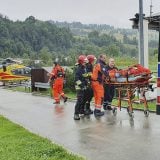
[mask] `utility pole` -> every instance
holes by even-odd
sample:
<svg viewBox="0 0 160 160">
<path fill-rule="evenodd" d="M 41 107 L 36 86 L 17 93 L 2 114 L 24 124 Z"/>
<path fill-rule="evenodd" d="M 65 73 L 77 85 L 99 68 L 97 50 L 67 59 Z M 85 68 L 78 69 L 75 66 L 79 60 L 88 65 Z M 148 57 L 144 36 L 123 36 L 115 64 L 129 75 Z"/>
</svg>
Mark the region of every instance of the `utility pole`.
<svg viewBox="0 0 160 160">
<path fill-rule="evenodd" d="M 153 6 L 152 4 L 152 0 L 151 0 L 150 11 L 150 17 L 152 17 L 152 12 L 153 14 L 152 10 Z"/>
<path fill-rule="evenodd" d="M 157 14 L 153 16 L 152 13 L 153 13 L 152 10 L 152 0 L 151 0 L 150 11 L 150 17 L 145 17 L 145 19 L 142 18 L 144 18 L 143 15 L 143 7 L 142 9 L 143 4 L 142 0 L 139 0 L 139 8 L 140 12 L 139 13 L 139 17 L 136 13 L 135 17 L 137 18 L 131 19 L 133 21 L 133 25 L 132 27 L 137 29 L 138 27 L 140 34 L 139 32 L 140 37 L 139 35 L 140 40 L 139 41 L 139 45 L 140 45 L 140 41 L 141 42 L 141 46 L 138 47 L 143 51 L 143 47 L 145 46 L 146 48 L 146 43 L 142 42 L 146 40 L 145 33 L 144 35 L 145 31 L 143 34 L 143 28 L 142 26 L 144 25 L 145 27 L 145 23 L 143 24 L 143 22 L 147 20 L 148 20 L 149 24 L 148 22 L 148 28 L 154 30 L 159 31 L 159 38 L 158 55 L 158 61 L 157 68 L 158 72 L 157 85 L 157 96 L 156 113 L 158 115 L 160 115 L 160 13 Z M 141 65 L 142 63 L 143 65 L 142 60 L 146 59 L 147 54 L 144 55 L 146 56 L 144 56 L 141 51 L 141 55 L 140 53 L 139 56 L 141 59 Z M 143 43 L 144 46 L 142 46 Z M 139 50 L 140 52 L 140 49 Z M 145 52 L 146 54 L 146 51 Z"/>
<path fill-rule="evenodd" d="M 144 37 L 143 22 L 143 0 L 139 0 L 139 61 L 142 66 L 144 66 Z"/>
<path fill-rule="evenodd" d="M 157 85 L 157 99 L 156 112 L 157 115 L 160 115 L 160 21 L 159 23 L 159 40 L 158 53 L 158 67 L 157 65 L 158 72 Z"/>
</svg>

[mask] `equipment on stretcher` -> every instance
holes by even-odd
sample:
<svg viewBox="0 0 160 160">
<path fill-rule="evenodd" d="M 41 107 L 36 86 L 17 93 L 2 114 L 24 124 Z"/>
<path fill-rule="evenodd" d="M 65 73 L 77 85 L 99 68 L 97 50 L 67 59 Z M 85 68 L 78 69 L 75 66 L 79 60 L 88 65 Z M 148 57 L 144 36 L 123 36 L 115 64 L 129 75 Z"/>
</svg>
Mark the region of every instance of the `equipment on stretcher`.
<svg viewBox="0 0 160 160">
<path fill-rule="evenodd" d="M 126 91 L 126 99 L 128 103 L 127 111 L 130 117 L 133 118 L 134 116 L 132 104 L 134 101 L 134 96 L 137 89 L 140 94 L 140 102 L 144 103 L 144 114 L 147 118 L 149 115 L 149 111 L 146 96 L 146 92 L 150 90 L 153 91 L 152 86 L 150 83 L 150 79 L 152 78 L 152 74 L 150 70 L 138 64 L 133 66 L 126 68 L 128 69 L 117 70 L 113 70 L 109 71 L 109 76 L 105 81 L 106 84 L 114 85 L 118 92 L 118 102 L 117 107 L 121 108 L 122 92 Z M 113 113 L 115 116 L 117 112 L 117 108 L 115 107 L 111 110 L 113 110 Z"/>
</svg>

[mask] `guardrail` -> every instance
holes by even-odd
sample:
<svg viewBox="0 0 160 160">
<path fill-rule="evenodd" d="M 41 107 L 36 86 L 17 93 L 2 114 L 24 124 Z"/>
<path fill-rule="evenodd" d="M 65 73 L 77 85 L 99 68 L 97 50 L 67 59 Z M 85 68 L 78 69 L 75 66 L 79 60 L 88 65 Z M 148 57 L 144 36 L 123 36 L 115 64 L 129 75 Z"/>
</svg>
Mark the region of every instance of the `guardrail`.
<svg viewBox="0 0 160 160">
<path fill-rule="evenodd" d="M 25 87 L 25 92 L 28 88 L 30 93 L 31 89 L 31 81 L 27 81 L 23 83 L 20 85 Z"/>
<path fill-rule="evenodd" d="M 38 88 L 42 88 L 49 89 L 50 87 L 50 83 L 44 83 L 40 82 L 36 82 L 35 81 L 34 86 Z"/>
<path fill-rule="evenodd" d="M 31 81 L 25 81 L 21 82 L 17 83 L 19 82 L 11 82 L 4 85 L 3 86 L 3 82 L 1 86 L 5 87 L 6 88 L 19 87 L 20 86 L 25 87 L 25 92 L 28 88 L 30 93 L 31 89 L 32 85 L 31 87 Z"/>
</svg>

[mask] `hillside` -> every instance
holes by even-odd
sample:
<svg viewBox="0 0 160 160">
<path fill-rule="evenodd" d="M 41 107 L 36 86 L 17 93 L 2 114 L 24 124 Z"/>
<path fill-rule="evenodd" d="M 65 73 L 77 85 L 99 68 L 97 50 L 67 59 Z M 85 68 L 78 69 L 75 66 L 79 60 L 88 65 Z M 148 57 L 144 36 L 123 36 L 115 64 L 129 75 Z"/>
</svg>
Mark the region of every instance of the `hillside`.
<svg viewBox="0 0 160 160">
<path fill-rule="evenodd" d="M 110 56 L 116 57 L 118 56 L 137 57 L 138 53 L 137 44 L 137 30 L 127 29 L 115 28 L 109 25 L 85 24 L 78 22 L 69 23 L 65 22 L 41 21 L 32 16 L 28 17 L 25 21 L 18 21 L 14 22 L 6 17 L 0 14 L 0 58 L 13 57 L 21 57 L 25 59 L 42 59 L 44 64 L 51 64 L 56 57 L 63 65 L 73 65 L 76 59 L 79 54 L 91 54 L 99 55 L 99 53 L 104 53 Z M 150 54 L 153 55 L 156 53 L 155 50 L 157 48 L 158 36 L 156 32 L 150 32 L 149 35 Z"/>
<path fill-rule="evenodd" d="M 66 22 L 61 22 L 55 21 L 57 22 L 52 21 L 48 21 L 53 24 L 54 24 L 59 27 L 63 27 L 68 28 L 71 30 L 74 35 L 81 36 L 87 36 L 89 32 L 93 31 L 94 30 L 100 32 L 101 34 L 105 34 L 114 35 L 117 39 L 122 40 L 123 40 L 123 36 L 126 34 L 129 39 L 137 38 L 137 34 L 138 30 L 132 29 L 114 28 L 116 27 L 105 24 L 83 24 L 80 22 L 74 22 L 70 23 Z M 158 39 L 158 33 L 155 31 L 151 31 L 150 29 L 149 34 L 149 41 L 157 41 Z"/>
</svg>

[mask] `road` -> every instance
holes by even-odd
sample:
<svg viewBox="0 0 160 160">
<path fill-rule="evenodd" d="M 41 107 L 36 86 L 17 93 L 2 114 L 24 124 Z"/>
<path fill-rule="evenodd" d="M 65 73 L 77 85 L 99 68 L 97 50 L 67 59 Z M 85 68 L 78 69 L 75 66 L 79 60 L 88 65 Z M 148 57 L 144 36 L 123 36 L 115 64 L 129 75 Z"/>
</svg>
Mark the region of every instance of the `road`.
<svg viewBox="0 0 160 160">
<path fill-rule="evenodd" d="M 83 118 L 79 121 L 74 121 L 73 118 L 74 106 L 75 102 L 70 101 L 65 104 L 61 103 L 60 105 L 53 105 L 51 97 L 46 97 L 34 96 L 30 93 L 25 93 L 15 92 L 7 90 L 0 88 L 0 114 L 3 115 L 12 121 L 22 126 L 30 131 L 39 135 L 47 138 L 54 142 L 64 146 L 64 147 L 73 152 L 81 155 L 85 157 L 89 160 L 153 160 L 160 160 L 160 116 L 154 113 L 150 113 L 149 117 L 147 119 L 144 115 L 142 111 L 134 111 L 134 119 L 130 119 L 125 109 L 121 111 L 118 110 L 117 116 L 113 116 L 112 111 L 106 111 L 104 117 L 97 119 L 93 116 Z"/>
</svg>

